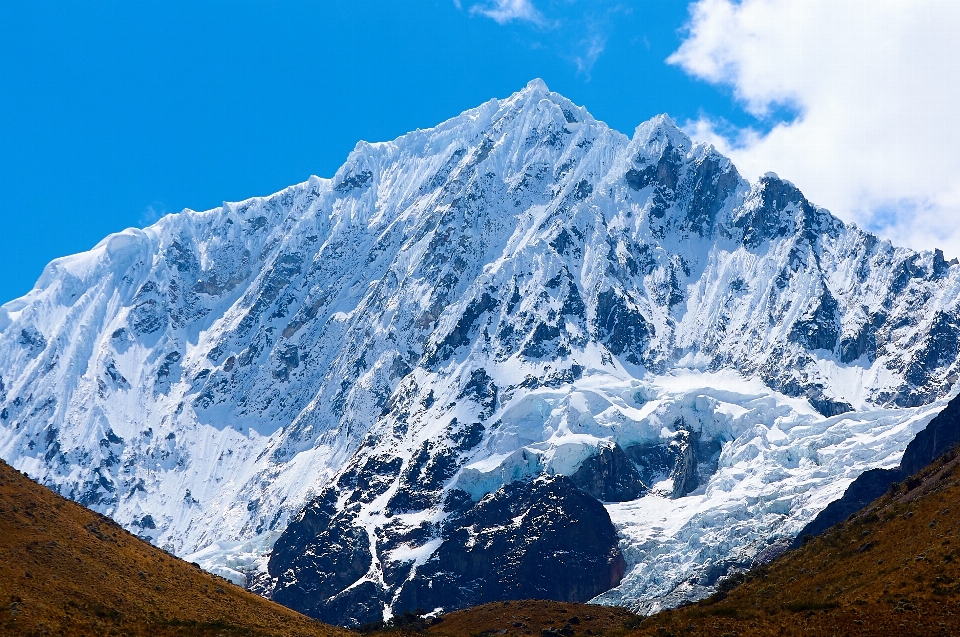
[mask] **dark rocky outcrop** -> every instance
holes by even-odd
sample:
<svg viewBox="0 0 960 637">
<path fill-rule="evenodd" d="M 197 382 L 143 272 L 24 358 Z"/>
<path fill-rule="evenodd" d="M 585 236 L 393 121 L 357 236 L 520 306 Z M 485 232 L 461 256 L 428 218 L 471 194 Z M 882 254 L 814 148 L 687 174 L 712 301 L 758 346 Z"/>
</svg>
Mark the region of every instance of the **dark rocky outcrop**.
<svg viewBox="0 0 960 637">
<path fill-rule="evenodd" d="M 956 397 L 921 431 L 915 437 L 907 447 L 901 461 L 900 469 L 903 473 L 903 477 L 907 477 L 919 471 L 924 467 L 960 442 L 960 397 Z"/>
<path fill-rule="evenodd" d="M 625 354 L 628 361 L 634 364 L 640 364 L 640 358 L 652 333 L 652 329 L 642 314 L 614 289 L 608 289 L 597 296 L 596 314 L 594 324 L 598 339 L 606 344 L 611 353 L 618 356 Z"/>
<path fill-rule="evenodd" d="M 627 447 L 624 451 L 625 456 L 630 460 L 640 481 L 649 488 L 668 479 L 672 482 L 670 496 L 674 498 L 682 497 L 692 492 L 707 481 L 712 474 L 716 472 L 721 448 L 721 440 L 714 438 L 703 438 L 700 432 L 687 429 L 681 419 L 676 424 L 678 428 L 678 434 L 673 440 L 664 443 L 640 444 Z"/>
<path fill-rule="evenodd" d="M 705 483 L 716 470 L 721 447 L 720 440 L 712 438 L 703 438 L 700 432 L 687 429 L 681 419 L 676 424 L 679 430 L 677 436 L 668 443 L 644 444 L 631 446 L 624 450 L 625 455 L 633 464 L 641 481 L 649 487 L 668 479 L 672 480 L 671 497 L 678 498 L 689 494 Z"/>
<path fill-rule="evenodd" d="M 625 574 L 626 564 L 619 550 L 616 531 L 604 507 L 563 476 L 542 476 L 536 479 L 508 484 L 461 513 L 455 513 L 441 532 L 443 542 L 431 559 L 417 569 L 415 577 L 404 585 L 394 606 L 395 613 L 420 607 L 451 610 L 498 600 L 531 598 L 583 602 L 617 585 Z"/>
<path fill-rule="evenodd" d="M 336 496 L 334 490 L 328 490 L 314 501 L 291 523 L 275 545 L 268 566 L 269 574 L 277 580 L 271 595 L 274 601 L 310 616 L 330 622 L 353 625 L 374 621 L 383 617 L 379 590 L 369 590 L 367 586 L 343 590 L 364 576 L 372 561 L 367 533 L 353 524 L 348 513 L 335 511 Z"/>
<path fill-rule="evenodd" d="M 291 523 L 276 544 L 269 563 L 270 576 L 278 578 L 272 594 L 273 600 L 316 618 L 345 625 L 357 625 L 381 619 L 384 606 L 389 604 L 395 614 L 418 608 L 441 608 L 452 610 L 496 600 L 532 598 L 584 602 L 619 584 L 627 567 L 618 547 L 617 533 L 603 505 L 564 476 L 543 476 L 529 481 L 513 482 L 475 503 L 464 492 L 452 491 L 445 504 L 451 515 L 441 529 L 428 524 L 406 532 L 399 523 L 395 532 L 378 533 L 377 552 L 391 585 L 402 585 L 395 601 L 390 601 L 380 585 L 362 579 L 371 565 L 370 539 L 366 531 L 353 525 L 348 512 L 334 509 L 336 499 L 332 489 L 316 499 Z M 389 554 L 401 545 L 420 546 L 440 538 L 441 542 L 434 555 L 409 578 L 411 563 L 390 561 Z"/>
<path fill-rule="evenodd" d="M 424 443 L 412 458 L 400 476 L 399 488 L 387 504 L 387 511 L 393 514 L 424 510 L 437 501 L 438 495 L 444 484 L 452 475 L 457 467 L 456 450 L 442 447 L 437 448 L 428 441 Z"/>
<path fill-rule="evenodd" d="M 805 536 L 816 536 L 864 508 L 887 491 L 893 483 L 902 482 L 925 467 L 960 442 L 960 397 L 956 397 L 922 430 L 906 448 L 899 467 L 892 469 L 875 469 L 864 472 L 848 487 L 841 498 L 828 505 L 816 518 L 806 525 L 798 535 L 793 546 L 800 546 Z"/>
<path fill-rule="evenodd" d="M 808 350 L 833 350 L 840 336 L 840 309 L 836 298 L 825 289 L 815 307 L 810 308 L 809 312 L 794 324 L 788 336 L 788 340 L 804 345 Z"/>
<path fill-rule="evenodd" d="M 586 459 L 570 478 L 578 487 L 593 497 L 605 502 L 620 502 L 633 500 L 644 494 L 648 489 L 636 468 L 619 445 L 615 444 L 611 447 L 603 447 L 594 455 Z"/>
<path fill-rule="evenodd" d="M 642 482 L 651 488 L 657 483 L 669 477 L 677 463 L 680 450 L 677 445 L 655 443 L 653 444 L 640 444 L 627 447 L 624 451 L 628 458 L 633 462 Z"/>
<path fill-rule="evenodd" d="M 688 434 L 682 445 L 682 449 L 673 473 L 673 488 L 672 497 L 677 498 L 685 496 L 696 489 L 700 484 L 698 470 L 699 458 L 698 460 L 699 433 L 693 432 L 683 432 Z"/>
<path fill-rule="evenodd" d="M 744 208 L 737 213 L 733 220 L 733 227 L 742 231 L 742 243 L 749 248 L 754 248 L 777 237 L 785 236 L 793 230 L 794 221 L 792 215 L 783 213 L 791 206 L 810 206 L 798 189 L 790 183 L 771 176 L 764 176 L 759 180 L 757 191 L 759 198 L 759 205 Z"/>
</svg>

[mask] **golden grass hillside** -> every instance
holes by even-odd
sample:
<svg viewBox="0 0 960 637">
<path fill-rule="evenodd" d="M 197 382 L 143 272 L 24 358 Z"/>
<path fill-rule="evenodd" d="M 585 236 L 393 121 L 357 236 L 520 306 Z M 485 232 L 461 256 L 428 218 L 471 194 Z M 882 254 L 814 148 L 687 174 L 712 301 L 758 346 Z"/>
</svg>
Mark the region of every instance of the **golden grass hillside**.
<svg viewBox="0 0 960 637">
<path fill-rule="evenodd" d="M 428 633 L 437 637 L 466 637 L 479 635 L 517 637 L 556 635 L 564 637 L 602 635 L 623 635 L 629 626 L 636 625 L 640 618 L 629 610 L 622 608 L 541 600 L 520 600 L 495 602 L 443 615 L 441 620 L 427 628 Z"/>
<path fill-rule="evenodd" d="M 0 461 L 0 635 L 127 636 L 291 636 L 344 637 L 353 633 L 312 620 L 204 572 L 131 535 L 115 523 L 44 488 Z"/>
</svg>

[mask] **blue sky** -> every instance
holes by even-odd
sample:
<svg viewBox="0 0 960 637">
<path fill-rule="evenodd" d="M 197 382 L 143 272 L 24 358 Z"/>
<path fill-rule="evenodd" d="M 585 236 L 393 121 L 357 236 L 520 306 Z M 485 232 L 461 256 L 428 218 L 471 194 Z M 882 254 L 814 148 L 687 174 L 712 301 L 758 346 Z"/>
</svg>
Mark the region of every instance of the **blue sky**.
<svg viewBox="0 0 960 637">
<path fill-rule="evenodd" d="M 312 2 L 188 1 L 87 2 L 3 0 L 0 9 L 0 304 L 27 292 L 50 259 L 88 249 L 109 233 L 149 224 L 163 214 L 187 207 L 198 210 L 275 191 L 313 175 L 331 176 L 358 140 L 386 141 L 418 127 L 430 127 L 488 99 L 507 96 L 537 77 L 627 135 L 641 122 L 663 111 L 734 152 L 815 107 L 738 77 L 736 64 L 709 65 L 734 50 L 715 47 L 727 31 L 739 38 L 737 28 L 720 25 L 720 40 L 695 29 L 755 5 L 774 6 L 787 0 L 699 0 L 696 24 L 687 2 L 662 0 L 317 0 Z M 666 62 L 686 42 L 686 54 Z"/>
</svg>

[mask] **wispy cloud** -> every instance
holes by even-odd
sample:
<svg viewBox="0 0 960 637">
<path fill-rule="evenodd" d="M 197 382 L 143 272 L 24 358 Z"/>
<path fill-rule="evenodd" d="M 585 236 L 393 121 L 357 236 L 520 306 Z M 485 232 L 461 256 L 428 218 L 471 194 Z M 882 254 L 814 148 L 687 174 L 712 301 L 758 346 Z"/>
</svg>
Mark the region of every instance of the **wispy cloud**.
<svg viewBox="0 0 960 637">
<path fill-rule="evenodd" d="M 589 81 L 590 72 L 598 59 L 605 49 L 607 39 L 605 34 L 598 31 L 581 41 L 581 53 L 572 57 L 579 73 L 586 75 Z"/>
<path fill-rule="evenodd" d="M 525 25 L 536 30 L 538 39 L 530 45 L 535 48 L 553 48 L 557 55 L 571 63 L 580 75 L 589 81 L 592 68 L 604 53 L 617 16 L 632 14 L 632 8 L 617 0 L 592 0 L 585 2 L 574 0 L 537 0 L 536 6 L 533 0 L 485 0 L 471 4 L 468 10 L 469 14 L 491 19 L 502 25 L 512 24 Z M 460 0 L 453 0 L 456 7 L 462 9 L 465 3 Z"/>
<path fill-rule="evenodd" d="M 525 21 L 540 26 L 544 26 L 548 24 L 543 15 L 536 8 L 530 0 L 494 0 L 486 3 L 473 5 L 470 9 L 471 14 L 484 16 L 492 19 L 501 25 L 514 21 Z M 458 7 L 460 6 L 459 0 L 454 0 Z"/>
<path fill-rule="evenodd" d="M 162 202 L 153 202 L 153 204 L 149 205 L 141 212 L 139 220 L 140 225 L 144 227 L 151 225 L 157 221 L 166 214 L 165 208 Z"/>
</svg>

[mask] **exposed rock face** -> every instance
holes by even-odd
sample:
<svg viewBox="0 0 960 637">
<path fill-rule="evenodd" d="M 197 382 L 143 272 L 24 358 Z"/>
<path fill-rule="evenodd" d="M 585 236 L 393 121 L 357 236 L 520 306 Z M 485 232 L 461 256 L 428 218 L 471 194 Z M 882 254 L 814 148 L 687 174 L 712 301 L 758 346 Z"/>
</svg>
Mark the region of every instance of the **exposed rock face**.
<svg viewBox="0 0 960 637">
<path fill-rule="evenodd" d="M 541 475 L 570 477 L 601 499 L 617 528 L 629 572 L 604 601 L 627 604 L 687 596 L 690 581 L 710 585 L 729 563 L 740 563 L 808 522 L 842 486 L 867 469 L 895 464 L 910 438 L 942 404 L 958 374 L 960 267 L 938 254 L 899 249 L 837 219 L 774 174 L 750 184 L 711 146 L 695 144 L 663 115 L 625 137 L 537 81 L 523 91 L 389 143 L 360 143 L 331 179 L 314 178 L 268 197 L 165 217 L 149 228 L 113 234 L 89 252 L 51 262 L 31 294 L 0 307 L 0 454 L 38 479 L 159 544 L 233 580 L 269 588 L 265 555 L 305 505 L 317 514 L 277 544 L 277 594 L 295 606 L 348 623 L 392 609 L 448 538 L 443 530 L 455 511 L 443 505 L 463 492 L 474 505 L 513 482 L 528 483 Z"/>
<path fill-rule="evenodd" d="M 651 443 L 628 446 L 624 451 L 637 470 L 639 478 L 643 484 L 651 488 L 658 483 L 676 475 L 677 463 L 681 460 L 683 447 L 679 440 L 681 436 L 677 435 L 678 439 L 663 443 Z"/>
<path fill-rule="evenodd" d="M 950 401 L 947 405 L 924 429 L 920 431 L 907 447 L 901 460 L 900 469 L 905 477 L 915 474 L 960 442 L 960 396 Z"/>
<path fill-rule="evenodd" d="M 688 433 L 683 443 L 682 450 L 674 471 L 674 482 L 672 494 L 674 498 L 682 497 L 695 490 L 700 484 L 698 472 L 698 456 L 697 449 L 699 445 L 699 433 Z"/>
<path fill-rule="evenodd" d="M 464 492 L 452 492 L 447 502 L 450 514 L 439 529 L 420 528 L 412 532 L 394 534 L 398 527 L 386 527 L 378 546 L 380 559 L 417 564 L 415 570 L 385 571 L 388 585 L 396 586 L 396 594 L 372 580 L 346 590 L 344 583 L 358 581 L 369 569 L 371 556 L 361 537 L 362 532 L 318 498 L 293 522 L 277 543 L 270 561 L 270 574 L 278 578 L 272 599 L 325 621 L 359 624 L 380 619 L 384 602 L 397 613 L 418 608 L 452 610 L 496 600 L 531 598 L 583 602 L 619 584 L 627 567 L 618 547 L 617 533 L 605 509 L 597 500 L 579 490 L 568 477 L 556 476 L 510 483 L 474 504 Z M 428 560 L 423 549 L 433 543 L 437 544 Z M 412 575 L 396 582 L 393 574 Z"/>
<path fill-rule="evenodd" d="M 609 502 L 620 502 L 633 500 L 641 496 L 649 487 L 643 483 L 640 473 L 618 444 L 610 447 L 603 446 L 597 454 L 591 456 L 585 460 L 577 471 L 570 476 L 571 480 L 581 489 L 598 500 Z"/>
<path fill-rule="evenodd" d="M 597 501 L 579 490 L 564 476 L 554 476 L 510 483 L 458 515 L 456 511 L 445 524 L 441 534 L 442 542 L 433 557 L 418 568 L 414 578 L 403 585 L 397 602 L 400 607 L 446 608 L 470 606 L 498 599 L 540 598 L 566 601 L 586 601 L 619 584 L 627 567 L 617 545 L 617 535 L 606 511 Z"/>
<path fill-rule="evenodd" d="M 381 595 L 364 595 L 366 588 L 356 591 L 360 598 L 350 597 L 348 614 L 338 616 L 338 611 L 345 605 L 336 595 L 367 574 L 372 562 L 369 541 L 364 530 L 356 527 L 348 513 L 336 511 L 334 492 L 330 490 L 304 510 L 295 523 L 290 525 L 275 546 L 270 562 L 269 574 L 279 580 L 271 595 L 277 602 L 317 617 L 334 617 L 337 623 L 363 623 L 377 619 L 382 613 Z"/>
</svg>

